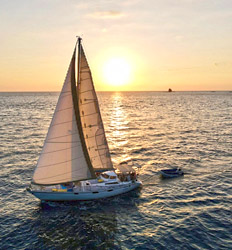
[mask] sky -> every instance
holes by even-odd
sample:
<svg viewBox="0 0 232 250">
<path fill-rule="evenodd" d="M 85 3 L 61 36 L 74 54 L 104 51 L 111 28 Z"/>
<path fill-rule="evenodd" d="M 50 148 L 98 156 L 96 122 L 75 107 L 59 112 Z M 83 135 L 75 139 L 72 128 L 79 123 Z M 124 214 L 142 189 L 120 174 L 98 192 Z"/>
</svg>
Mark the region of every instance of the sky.
<svg viewBox="0 0 232 250">
<path fill-rule="evenodd" d="M 83 45 L 91 68 L 96 90 L 101 91 L 166 91 L 170 88 L 177 91 L 228 90 L 232 90 L 232 0 L 96 0 L 0 0 L 0 91 L 60 91 L 64 80 L 75 44 L 77 35 L 81 35 L 83 39 Z M 121 61 L 127 70 L 125 79 L 117 82 L 117 76 L 124 70 L 119 68 L 110 73 L 110 61 L 115 60 Z"/>
</svg>

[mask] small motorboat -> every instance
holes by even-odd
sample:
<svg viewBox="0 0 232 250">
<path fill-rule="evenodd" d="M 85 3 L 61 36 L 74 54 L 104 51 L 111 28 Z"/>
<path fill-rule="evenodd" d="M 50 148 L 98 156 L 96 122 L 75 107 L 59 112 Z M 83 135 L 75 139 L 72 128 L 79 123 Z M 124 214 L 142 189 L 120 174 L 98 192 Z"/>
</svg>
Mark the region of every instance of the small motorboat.
<svg viewBox="0 0 232 250">
<path fill-rule="evenodd" d="M 182 176 L 184 175 L 184 173 L 181 168 L 174 168 L 172 169 L 160 170 L 161 176 L 165 178 L 170 178 Z"/>
</svg>

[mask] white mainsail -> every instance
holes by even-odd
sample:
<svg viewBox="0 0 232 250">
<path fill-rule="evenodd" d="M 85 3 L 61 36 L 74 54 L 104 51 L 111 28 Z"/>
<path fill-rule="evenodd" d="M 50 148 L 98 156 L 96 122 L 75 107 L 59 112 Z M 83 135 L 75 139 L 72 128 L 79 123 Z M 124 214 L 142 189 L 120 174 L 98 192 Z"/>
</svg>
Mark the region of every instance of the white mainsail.
<svg viewBox="0 0 232 250">
<path fill-rule="evenodd" d="M 66 76 L 66 78 L 62 89 L 58 101 L 47 135 L 46 139 L 33 176 L 33 183 L 44 185 L 48 185 L 68 182 L 88 179 L 95 178 L 95 174 L 86 157 L 86 151 L 80 138 L 82 132 L 78 127 L 79 111 L 75 107 L 76 94 L 75 71 L 75 61 L 76 47 Z"/>
<path fill-rule="evenodd" d="M 113 167 L 108 146 L 106 138 L 103 124 L 100 112 L 97 96 L 94 87 L 91 72 L 82 46 L 79 41 L 79 71 L 78 90 L 79 108 L 82 127 L 89 156 L 94 170 L 97 171 L 113 170 Z"/>
</svg>

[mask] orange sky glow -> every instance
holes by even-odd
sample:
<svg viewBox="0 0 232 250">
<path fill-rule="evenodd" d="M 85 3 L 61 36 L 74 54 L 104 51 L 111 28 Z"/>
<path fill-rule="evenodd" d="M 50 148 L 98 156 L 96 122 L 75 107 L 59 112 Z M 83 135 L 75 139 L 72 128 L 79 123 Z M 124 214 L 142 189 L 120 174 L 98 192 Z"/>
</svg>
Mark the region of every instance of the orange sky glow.
<svg viewBox="0 0 232 250">
<path fill-rule="evenodd" d="M 83 44 L 92 72 L 96 90 L 101 91 L 167 91 L 169 87 L 176 91 L 231 90 L 232 90 L 232 1 L 190 0 L 150 0 L 146 1 L 136 0 L 120 0 L 116 2 L 102 0 L 98 1 L 87 0 L 73 1 L 63 1 L 24 0 L 20 1 L 2 1 L 0 11 L 0 43 L 0 91 L 60 91 L 69 64 L 76 40 L 76 35 L 81 35 L 83 39 Z"/>
</svg>

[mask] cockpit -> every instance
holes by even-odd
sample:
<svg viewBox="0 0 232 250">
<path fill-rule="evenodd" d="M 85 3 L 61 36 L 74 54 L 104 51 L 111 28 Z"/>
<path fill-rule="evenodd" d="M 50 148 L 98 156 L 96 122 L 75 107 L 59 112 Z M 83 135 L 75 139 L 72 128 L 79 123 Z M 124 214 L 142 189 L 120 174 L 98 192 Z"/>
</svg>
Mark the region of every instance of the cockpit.
<svg viewBox="0 0 232 250">
<path fill-rule="evenodd" d="M 112 181 L 110 180 L 115 181 L 117 180 L 117 174 L 113 171 L 108 171 L 104 172 L 100 174 L 100 178 L 104 181 Z"/>
</svg>

